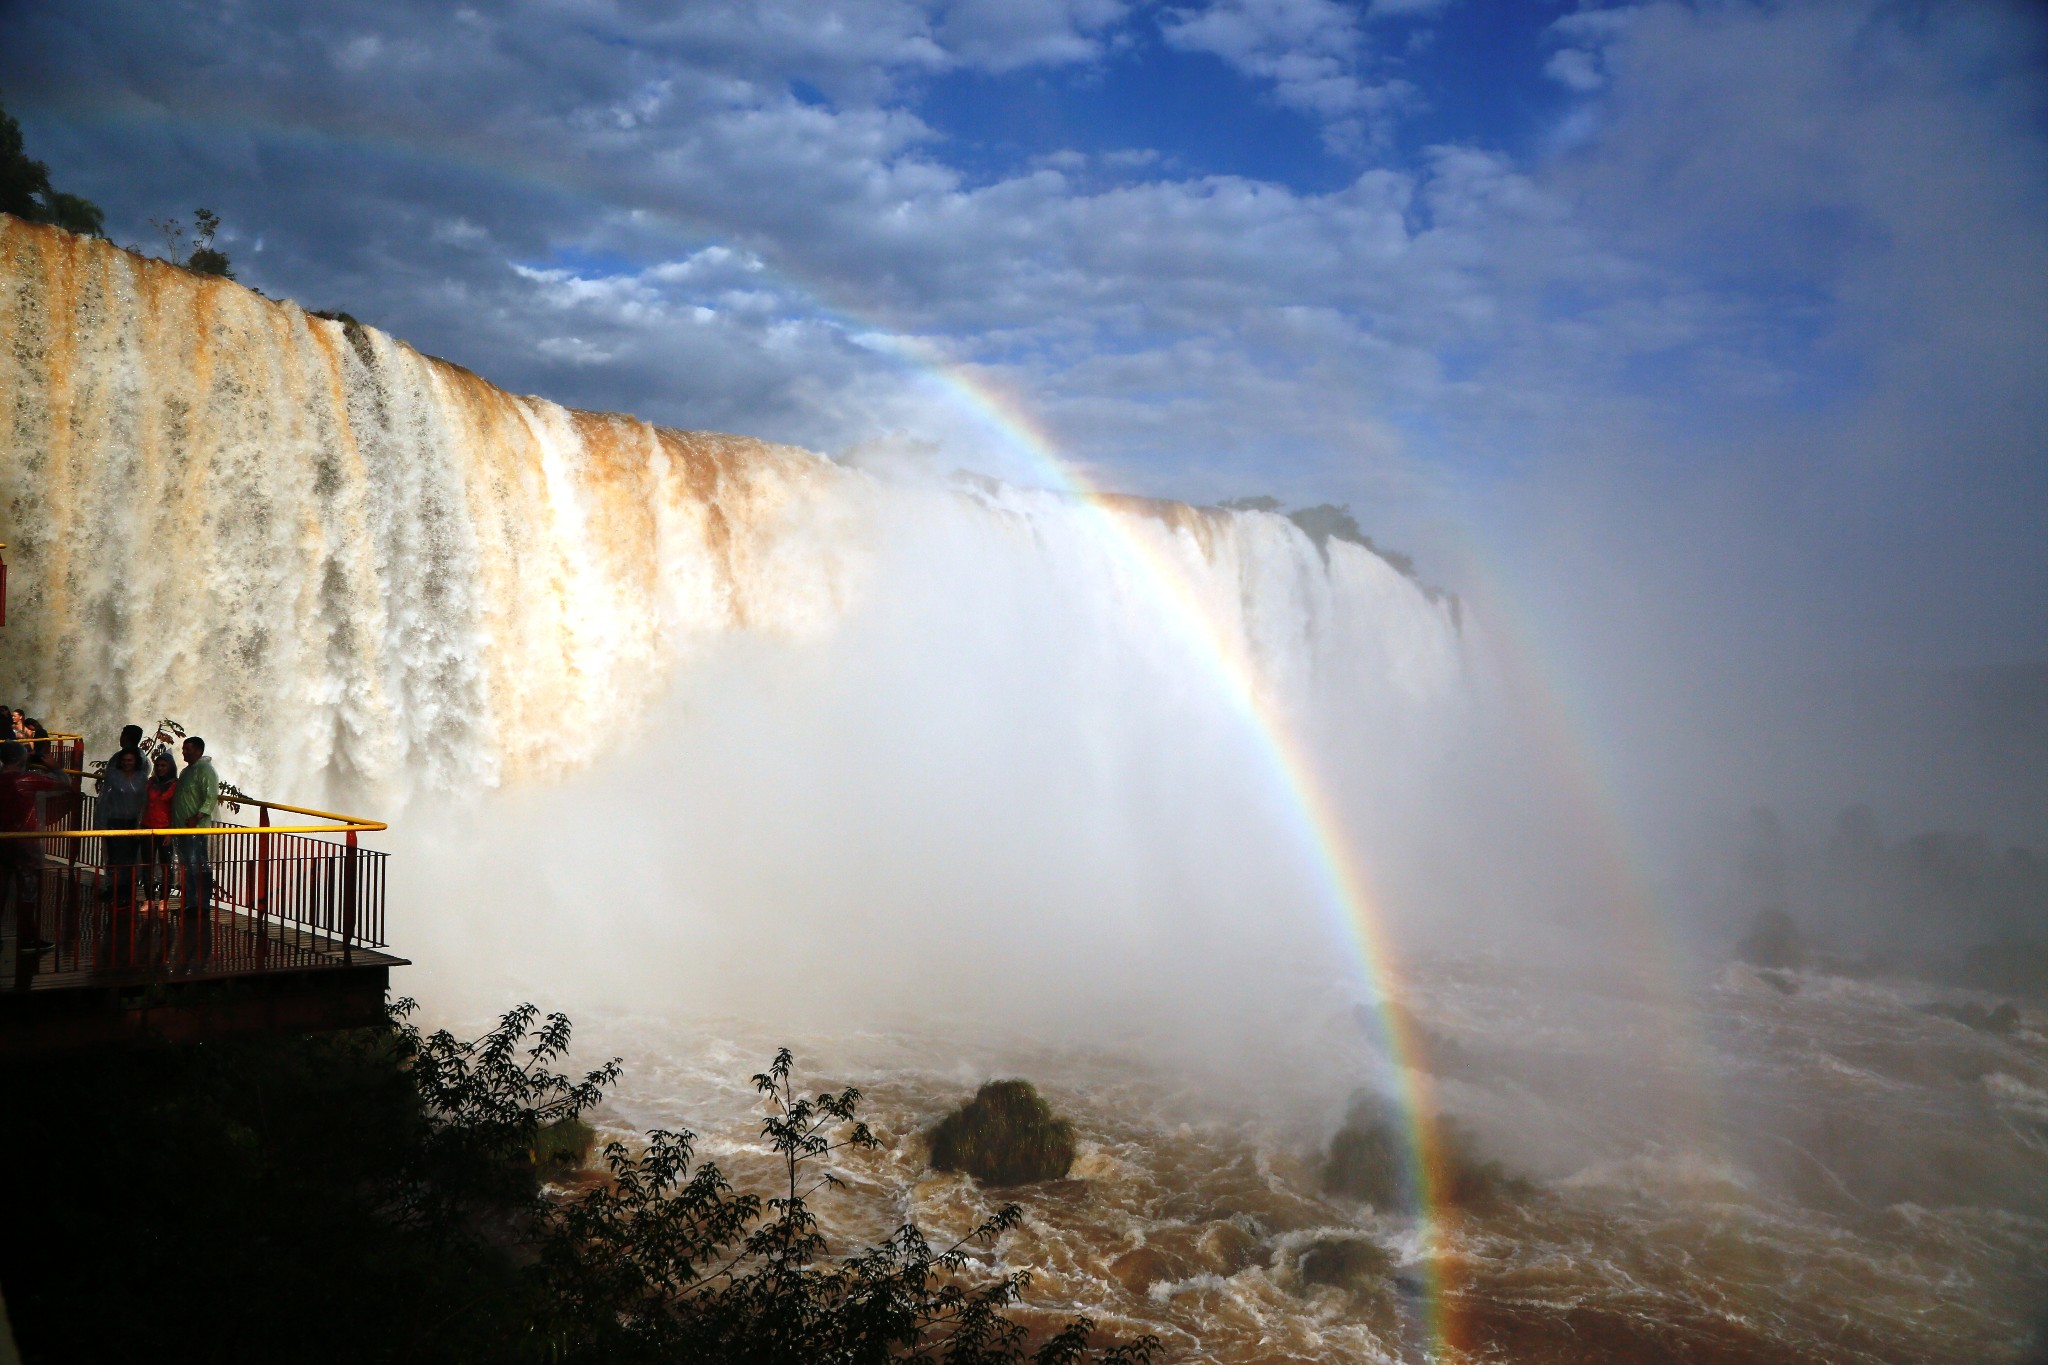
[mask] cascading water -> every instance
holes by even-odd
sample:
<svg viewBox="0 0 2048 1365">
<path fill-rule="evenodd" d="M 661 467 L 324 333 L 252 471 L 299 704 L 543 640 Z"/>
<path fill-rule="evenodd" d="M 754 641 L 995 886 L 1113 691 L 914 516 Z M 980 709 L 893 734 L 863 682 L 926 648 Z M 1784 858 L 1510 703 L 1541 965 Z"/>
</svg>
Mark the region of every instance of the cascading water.
<svg viewBox="0 0 2048 1365">
<path fill-rule="evenodd" d="M 12 219 L 0 225 L 0 396 L 11 457 L 1 475 L 18 571 L 2 688 L 96 729 L 157 709 L 224 733 L 253 786 L 355 785 L 375 797 L 489 786 L 584 766 L 591 736 L 633 726 L 679 671 L 734 634 L 794 642 L 832 632 L 877 591 L 877 565 L 922 521 L 927 594 L 996 557 L 1010 574 L 1106 607 L 1098 624 L 1129 632 L 1133 661 L 1149 650 L 1146 589 L 1100 550 L 1094 516 L 1066 498 L 1010 490 L 893 490 L 805 451 L 740 437 L 675 431 L 511 394 L 371 329 L 316 318 L 240 287 Z M 1448 615 L 1370 554 L 1340 542 L 1323 553 L 1282 520 L 1131 501 L 1117 515 L 1174 561 L 1204 605 L 1274 677 L 1312 687 L 1311 673 L 1420 700 L 1454 685 L 1458 648 Z M 981 604 L 992 632 L 1012 629 L 1004 601 Z"/>
<path fill-rule="evenodd" d="M 170 716 L 207 735 L 225 777 L 261 794 L 360 808 L 394 820 L 393 942 L 419 961 L 401 981 L 444 1017 L 476 1016 L 525 996 L 567 1009 L 630 1069 L 609 1122 L 698 1126 L 715 1156 L 743 1148 L 754 1124 L 733 1084 L 783 1041 L 827 1078 L 860 1081 L 888 1138 L 835 1218 L 870 1233 L 904 1215 L 957 1232 L 990 1203 L 968 1180 L 924 1171 L 914 1133 L 989 1074 L 1030 1074 L 1079 1124 L 1084 1188 L 1021 1193 L 1031 1215 L 1002 1254 L 1036 1271 L 1032 1301 L 1162 1333 L 1173 1358 L 1418 1360 L 1431 1347 L 1400 1279 L 1314 1285 L 1302 1256 L 1321 1239 L 1371 1237 L 1413 1267 L 1416 1223 L 1321 1192 L 1316 1157 L 1353 1085 L 1383 1081 L 1387 1061 L 1354 1022 L 1361 970 L 1303 824 L 1306 779 L 1372 871 L 1395 935 L 1470 938 L 1471 865 L 1508 833 L 1450 826 L 1437 786 L 1477 746 L 1466 642 L 1448 610 L 1358 546 L 1317 546 L 1281 518 L 987 485 L 884 478 L 749 438 L 677 432 L 512 395 L 372 330 L 316 319 L 238 287 L 0 215 L 0 530 L 13 571 L 0 696 L 109 742 L 118 724 Z M 2010 1358 L 2040 1275 L 2044 1038 L 1977 1039 L 1883 985 L 1767 986 L 1738 968 L 1693 999 L 1471 955 L 1428 960 L 1396 990 L 1448 1108 L 1539 1184 L 1522 1198 L 1438 1229 L 1457 1272 L 1441 1315 L 1456 1359 L 1932 1360 Z M 1681 1015 L 1697 1024 L 1688 1047 L 1621 1060 Z M 1718 1093 L 1717 1128 L 1659 1097 L 1691 1086 Z M 1483 885 L 1512 911 L 1535 881 Z"/>
<path fill-rule="evenodd" d="M 383 335 L 76 237 L 9 221 L 0 237 L 1 402 L 14 456 L 3 474 L 17 584 L 0 690 L 96 735 L 166 715 L 209 737 L 222 772 L 248 790 L 391 815 L 420 914 L 397 928 L 411 946 L 469 934 L 457 905 L 478 860 L 522 889 L 492 907 L 498 933 L 460 945 L 466 982 L 488 958 L 544 992 L 583 974 L 604 998 L 671 991 L 682 962 L 716 995 L 772 948 L 857 969 L 848 1006 L 958 994 L 998 1008 L 1014 994 L 986 981 L 1094 983 L 1078 997 L 1130 1009 L 1222 989 L 1248 959 L 1321 957 L 1341 983 L 1345 932 L 1307 868 L 1295 780 L 1270 753 L 1277 716 L 1325 753 L 1337 800 L 1362 817 L 1412 800 L 1422 758 L 1448 734 L 1465 664 L 1453 613 L 1358 545 L 1317 545 L 1283 518 L 962 482 L 892 481 L 759 440 L 673 431 L 512 395 Z"/>
</svg>

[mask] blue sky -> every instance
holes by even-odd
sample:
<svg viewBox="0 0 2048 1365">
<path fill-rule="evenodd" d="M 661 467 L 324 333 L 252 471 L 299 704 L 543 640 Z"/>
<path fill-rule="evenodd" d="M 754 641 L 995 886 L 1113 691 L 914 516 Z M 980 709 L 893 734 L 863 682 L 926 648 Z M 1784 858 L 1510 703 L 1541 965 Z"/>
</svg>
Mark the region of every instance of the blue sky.
<svg viewBox="0 0 2048 1365">
<path fill-rule="evenodd" d="M 954 71 L 925 82 L 910 105 L 948 140 L 947 158 L 974 174 L 994 180 L 1010 172 L 1019 160 L 1071 150 L 1097 154 L 1150 150 L 1181 175 L 1231 175 L 1273 181 L 1304 193 L 1330 192 L 1353 180 L 1367 157 L 1327 146 L 1315 111 L 1281 102 L 1272 85 L 1215 52 L 1175 46 L 1156 25 L 1130 24 L 1100 62 L 1078 67 Z M 1384 74 L 1410 82 L 1418 92 L 1410 112 L 1387 130 L 1387 143 L 1370 159 L 1413 167 L 1424 147 L 1446 143 L 1479 143 L 1522 154 L 1534 153 L 1571 106 L 1569 92 L 1544 74 L 1550 25 L 1565 9 L 1554 4 L 1489 2 L 1436 8 L 1390 21 Z"/>
<path fill-rule="evenodd" d="M 274 295 L 350 312 L 512 388 L 681 425 L 748 431 L 849 457 L 1032 477 L 1030 466 L 876 338 L 908 339 L 1005 388 L 1104 483 L 1199 501 L 1267 491 L 1293 502 L 1341 501 L 1448 581 L 1503 580 L 1595 671 L 1653 652 L 1687 676 L 1717 677 L 1728 659 L 1933 666 L 2048 657 L 2048 337 L 2048 87 L 2038 6 L 1886 0 L 1661 0 L 1612 7 L 1510 0 L 758 0 L 754 3 L 540 0 L 448 4 L 77 0 L 0 7 L 0 91 L 60 183 L 104 203 L 115 239 L 149 247 L 148 218 L 205 204 L 222 213 L 241 278 Z"/>
</svg>

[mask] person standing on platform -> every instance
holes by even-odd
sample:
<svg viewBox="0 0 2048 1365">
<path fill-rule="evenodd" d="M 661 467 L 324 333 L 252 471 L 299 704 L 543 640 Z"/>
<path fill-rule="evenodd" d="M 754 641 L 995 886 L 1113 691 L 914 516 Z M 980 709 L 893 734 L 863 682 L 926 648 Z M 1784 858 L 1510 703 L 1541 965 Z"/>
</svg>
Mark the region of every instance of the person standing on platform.
<svg viewBox="0 0 2048 1365">
<path fill-rule="evenodd" d="M 41 840 L 0 840 L 0 901 L 12 906 L 18 954 L 14 966 L 15 990 L 26 990 L 42 954 L 54 946 L 41 937 L 40 904 L 42 857 Z M 0 744 L 0 833 L 28 833 L 40 829 L 37 807 L 40 795 L 69 788 L 66 780 L 28 766 L 28 748 L 11 740 Z"/>
<path fill-rule="evenodd" d="M 178 775 L 175 762 L 166 746 L 157 749 L 152 760 L 151 775 L 145 787 L 144 806 L 140 827 L 146 829 L 166 829 L 174 827 L 174 810 Z M 147 886 L 147 908 L 154 910 L 166 909 L 175 871 L 175 852 L 170 838 L 154 834 L 147 841 L 142 872 Z"/>
<path fill-rule="evenodd" d="M 219 781 L 211 761 L 205 754 L 205 741 L 198 736 L 185 738 L 182 749 L 186 767 L 178 779 L 173 809 L 174 828 L 201 828 L 213 825 L 218 801 Z M 208 905 L 211 890 L 208 836 L 194 834 L 176 836 L 178 862 L 183 882 L 184 904 L 188 912 Z"/>
<path fill-rule="evenodd" d="M 149 778 L 143 767 L 139 748 L 125 743 L 110 760 L 99 784 L 96 812 L 98 827 L 104 830 L 133 830 L 139 828 L 145 805 Z M 136 871 L 142 840 L 116 837 L 103 840 L 105 866 L 115 910 L 132 909 L 135 899 Z"/>
<path fill-rule="evenodd" d="M 26 736 L 23 742 L 28 743 L 32 751 L 30 765 L 61 775 L 63 771 L 62 749 L 50 741 L 48 730 L 39 719 L 29 718 L 24 721 Z"/>
<path fill-rule="evenodd" d="M 120 733 L 119 749 L 107 761 L 106 767 L 108 771 L 114 770 L 121 752 L 134 749 L 140 757 L 143 734 L 142 727 L 131 724 L 124 727 Z M 150 770 L 148 759 L 142 758 L 141 768 L 146 781 Z"/>
</svg>

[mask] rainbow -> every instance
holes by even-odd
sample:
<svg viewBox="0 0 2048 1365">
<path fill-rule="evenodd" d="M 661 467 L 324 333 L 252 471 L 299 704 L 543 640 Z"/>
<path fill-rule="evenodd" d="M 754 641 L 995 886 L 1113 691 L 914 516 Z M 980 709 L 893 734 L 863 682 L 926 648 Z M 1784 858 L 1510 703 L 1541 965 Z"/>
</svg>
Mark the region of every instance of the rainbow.
<svg viewBox="0 0 2048 1365">
<path fill-rule="evenodd" d="M 1015 400 L 984 380 L 905 341 L 900 348 L 903 359 L 940 381 L 985 427 L 1043 472 L 1056 488 L 1091 510 L 1106 541 L 1138 574 L 1192 653 L 1213 675 L 1221 693 L 1250 729 L 1278 784 L 1326 898 L 1368 980 L 1379 1028 L 1400 1093 L 1410 1191 L 1421 1218 L 1423 1329 L 1431 1359 L 1440 1358 L 1457 1338 L 1450 1312 L 1450 1274 L 1443 1238 L 1446 1152 L 1440 1136 L 1435 1098 L 1411 1021 L 1395 1004 L 1399 960 L 1367 869 L 1354 850 L 1327 784 L 1237 633 L 1205 606 L 1184 573 L 1110 491 L 1100 488 L 1060 456 L 1055 443 Z"/>
</svg>

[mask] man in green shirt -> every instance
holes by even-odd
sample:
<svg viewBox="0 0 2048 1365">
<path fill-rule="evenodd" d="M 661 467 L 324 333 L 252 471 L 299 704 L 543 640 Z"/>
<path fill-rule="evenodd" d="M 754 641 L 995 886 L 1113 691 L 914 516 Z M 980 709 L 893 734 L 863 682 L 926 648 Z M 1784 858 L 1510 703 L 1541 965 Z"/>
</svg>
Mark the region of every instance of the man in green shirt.
<svg viewBox="0 0 2048 1365">
<path fill-rule="evenodd" d="M 172 809 L 173 826 L 177 828 L 201 828 L 213 825 L 219 794 L 219 781 L 210 759 L 205 756 L 205 740 L 194 735 L 184 740 L 182 751 L 186 766 L 177 781 Z M 211 885 L 207 835 L 183 835 L 174 837 L 174 855 L 182 866 L 183 900 L 188 911 L 205 906 L 210 899 Z"/>
</svg>

